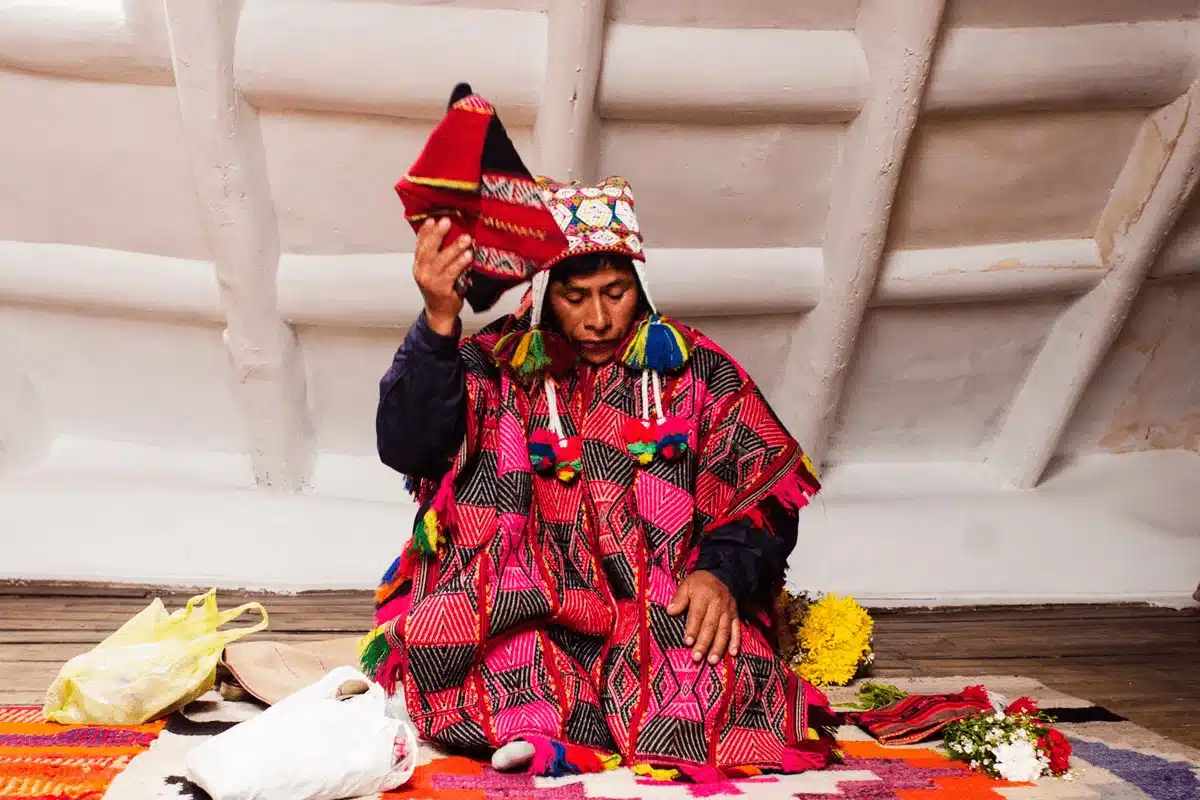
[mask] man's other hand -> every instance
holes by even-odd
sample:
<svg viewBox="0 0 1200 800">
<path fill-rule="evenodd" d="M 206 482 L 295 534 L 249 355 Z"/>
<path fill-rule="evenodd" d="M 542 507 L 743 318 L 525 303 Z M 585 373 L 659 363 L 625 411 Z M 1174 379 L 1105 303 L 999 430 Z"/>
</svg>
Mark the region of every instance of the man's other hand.
<svg viewBox="0 0 1200 800">
<path fill-rule="evenodd" d="M 740 625 L 737 604 L 732 594 L 725 584 L 711 573 L 704 571 L 695 571 L 684 580 L 667 608 L 668 615 L 676 616 L 686 609 L 689 613 L 685 633 L 685 644 L 693 648 L 693 662 L 699 662 L 706 657 L 710 664 L 718 664 L 727 651 L 736 657 L 740 646 Z"/>
<path fill-rule="evenodd" d="M 442 250 L 442 244 L 451 227 L 449 219 L 443 218 L 436 221 L 427 218 L 418 231 L 413 263 L 413 275 L 424 299 L 426 321 L 435 332 L 448 336 L 455 332 L 458 316 L 464 304 L 463 298 L 454 288 L 458 279 L 471 263 L 473 256 L 470 237 L 464 235 Z"/>
</svg>

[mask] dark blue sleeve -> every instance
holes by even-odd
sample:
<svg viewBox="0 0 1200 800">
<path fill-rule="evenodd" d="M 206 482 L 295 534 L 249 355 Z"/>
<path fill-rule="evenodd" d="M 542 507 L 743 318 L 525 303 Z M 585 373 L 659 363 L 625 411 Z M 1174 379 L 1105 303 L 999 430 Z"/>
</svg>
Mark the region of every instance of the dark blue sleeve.
<svg viewBox="0 0 1200 800">
<path fill-rule="evenodd" d="M 463 364 L 458 349 L 461 322 L 453 335 L 443 336 L 431 330 L 423 312 L 410 328 L 380 384 L 380 398 L 376 416 L 377 449 L 382 462 L 397 471 L 414 478 L 438 479 L 445 472 L 463 440 L 466 429 L 466 394 Z"/>
<path fill-rule="evenodd" d="M 757 528 L 744 518 L 712 530 L 700 542 L 696 571 L 709 571 L 726 585 L 744 612 L 753 608 L 771 609 L 775 601 L 775 595 L 783 584 L 788 558 L 798 542 L 798 512 L 784 507 L 769 497 L 764 509 L 771 523 L 772 531 Z"/>
</svg>

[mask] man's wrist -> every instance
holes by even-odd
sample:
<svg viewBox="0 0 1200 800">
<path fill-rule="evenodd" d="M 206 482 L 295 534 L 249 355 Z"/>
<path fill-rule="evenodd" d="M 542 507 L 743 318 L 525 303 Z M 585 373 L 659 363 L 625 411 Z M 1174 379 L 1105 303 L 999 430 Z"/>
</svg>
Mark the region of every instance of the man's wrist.
<svg viewBox="0 0 1200 800">
<path fill-rule="evenodd" d="M 459 319 L 457 314 L 449 315 L 432 311 L 426 307 L 424 312 L 427 326 L 435 333 L 441 336 L 448 337 L 457 337 L 459 329 Z"/>
</svg>

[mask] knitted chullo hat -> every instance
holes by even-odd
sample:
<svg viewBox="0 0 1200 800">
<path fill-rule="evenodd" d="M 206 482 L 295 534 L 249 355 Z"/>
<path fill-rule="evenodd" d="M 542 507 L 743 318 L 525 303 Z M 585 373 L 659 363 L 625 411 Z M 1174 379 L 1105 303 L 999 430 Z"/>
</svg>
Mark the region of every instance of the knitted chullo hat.
<svg viewBox="0 0 1200 800">
<path fill-rule="evenodd" d="M 632 188 L 625 179 L 613 176 L 594 186 L 582 186 L 578 181 L 565 184 L 543 177 L 536 178 L 544 201 L 567 240 L 567 249 L 542 265 L 547 270 L 566 258 L 589 253 L 612 253 L 627 256 L 639 262 L 645 262 L 639 225 L 635 214 Z"/>
<path fill-rule="evenodd" d="M 540 325 L 551 268 L 569 258 L 590 253 L 608 253 L 630 257 L 650 310 L 620 357 L 627 366 L 641 371 L 641 418 L 632 420 L 624 432 L 630 453 L 641 464 L 649 464 L 657 454 L 671 460 L 687 450 L 688 432 L 683 421 L 665 417 L 661 400 L 661 375 L 681 368 L 691 355 L 688 340 L 679 327 L 658 313 L 647 283 L 641 233 L 634 208 L 633 193 L 628 181 L 612 176 L 597 185 L 565 184 L 539 177 L 543 200 L 567 239 L 568 249 L 544 262 L 532 277 L 530 330 L 513 332 L 499 340 L 494 352 L 498 362 L 511 368 L 518 377 L 544 381 L 551 428 L 532 433 L 529 453 L 535 469 L 545 472 L 553 470 L 561 480 L 571 480 L 581 468 L 581 450 L 576 437 L 566 437 L 558 415 L 555 383 L 560 374 L 558 354 L 565 348 L 564 362 L 574 354 L 556 335 L 542 331 Z M 651 387 L 655 413 L 651 416 Z"/>
<path fill-rule="evenodd" d="M 641 230 L 636 215 L 632 188 L 624 178 L 613 176 L 593 186 L 581 186 L 577 181 L 566 185 L 540 176 L 537 183 L 542 187 L 544 201 L 567 238 L 568 249 L 544 263 L 541 269 L 548 270 L 567 258 L 590 253 L 610 253 L 630 258 L 651 312 L 625 350 L 622 360 L 631 367 L 661 373 L 674 371 L 683 365 L 688 357 L 687 343 L 680 330 L 659 314 L 652 297 L 645 269 Z M 538 312 L 537 281 L 548 281 L 548 275 L 537 274 L 534 279 L 534 310 Z"/>
<path fill-rule="evenodd" d="M 472 238 L 474 260 L 459 288 L 467 302 L 476 313 L 492 307 L 504 291 L 529 279 L 546 262 L 557 259 L 567 248 L 567 239 L 544 203 L 541 190 L 521 160 L 491 104 L 473 92 L 468 83 L 455 86 L 446 115 L 431 134 L 421 154 L 395 188 L 405 208 L 406 218 L 416 231 L 427 218 L 448 217 L 453 225 L 444 242 L 451 243 L 465 232 Z"/>
</svg>

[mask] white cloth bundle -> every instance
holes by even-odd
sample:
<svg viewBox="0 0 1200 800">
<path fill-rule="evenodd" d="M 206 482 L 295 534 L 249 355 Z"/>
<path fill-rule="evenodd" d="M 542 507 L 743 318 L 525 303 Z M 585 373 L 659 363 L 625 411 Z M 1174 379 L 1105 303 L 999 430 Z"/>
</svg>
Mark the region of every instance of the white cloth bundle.
<svg viewBox="0 0 1200 800">
<path fill-rule="evenodd" d="M 316 682 L 277 703 L 255 718 L 242 723 L 195 747 L 186 755 L 186 776 L 216 800 L 339 800 L 395 789 L 409 780 L 417 763 L 417 736 L 410 723 L 390 715 L 385 690 L 351 667 L 338 667 Z"/>
</svg>

